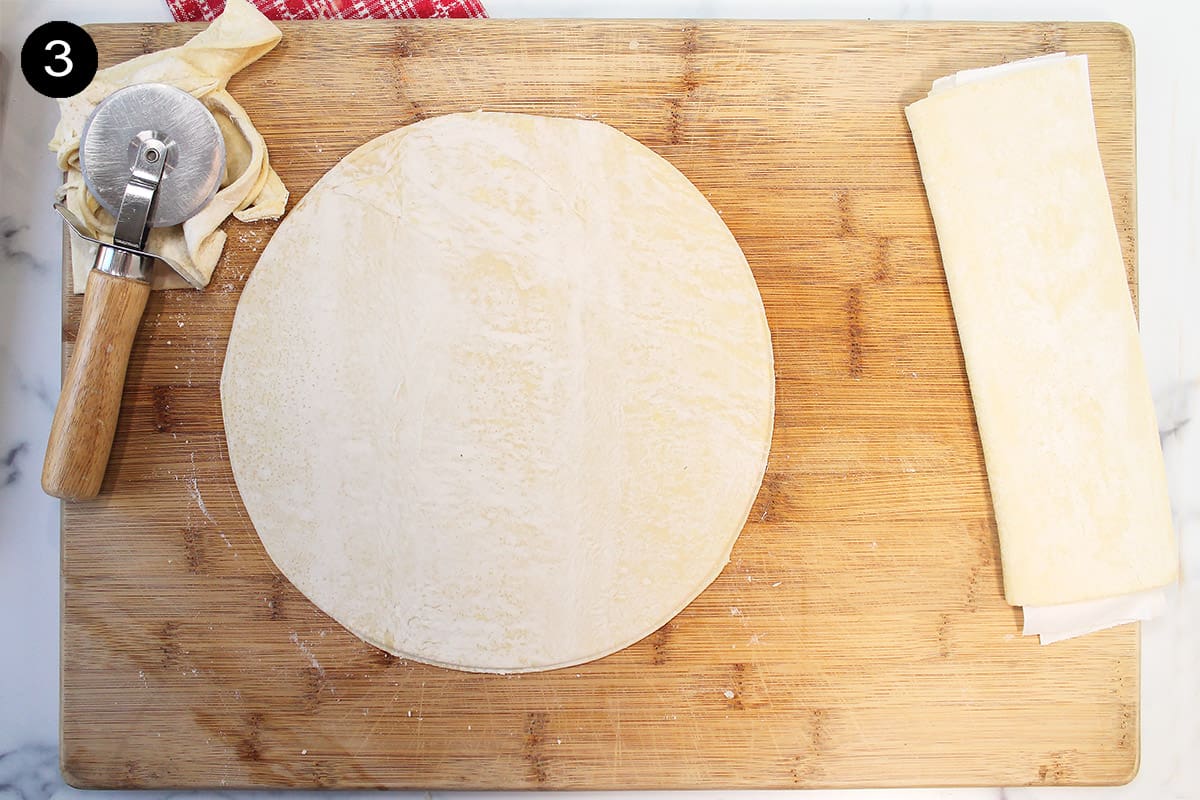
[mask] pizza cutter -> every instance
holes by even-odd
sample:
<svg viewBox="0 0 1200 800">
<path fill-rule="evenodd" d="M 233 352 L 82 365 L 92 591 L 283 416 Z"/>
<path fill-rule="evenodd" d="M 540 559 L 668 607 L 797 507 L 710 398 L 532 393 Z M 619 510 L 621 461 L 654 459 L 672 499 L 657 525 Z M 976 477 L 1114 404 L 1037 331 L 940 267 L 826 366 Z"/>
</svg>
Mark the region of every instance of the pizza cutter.
<svg viewBox="0 0 1200 800">
<path fill-rule="evenodd" d="M 178 225 L 199 212 L 215 196 L 225 169 L 225 145 L 215 119 L 199 100 L 173 86 L 147 83 L 121 88 L 99 103 L 83 128 L 80 145 L 80 168 L 89 191 L 117 221 L 111 243 L 89 237 L 81 221 L 62 204 L 55 206 L 79 236 L 98 245 L 94 263 L 88 274 L 79 329 L 52 424 L 42 475 L 43 490 L 53 496 L 71 500 L 95 498 L 99 493 L 113 441 L 131 347 L 150 292 L 149 280 L 153 259 L 159 259 L 185 277 L 196 289 L 202 289 L 171 260 L 145 249 L 150 228 Z"/>
</svg>

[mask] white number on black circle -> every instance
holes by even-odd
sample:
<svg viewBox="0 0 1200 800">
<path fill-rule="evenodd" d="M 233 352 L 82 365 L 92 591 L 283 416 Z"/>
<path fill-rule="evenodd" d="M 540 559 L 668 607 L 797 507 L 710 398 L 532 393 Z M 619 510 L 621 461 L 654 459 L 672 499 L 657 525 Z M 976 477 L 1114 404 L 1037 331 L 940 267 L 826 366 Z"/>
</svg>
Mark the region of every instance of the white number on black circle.
<svg viewBox="0 0 1200 800">
<path fill-rule="evenodd" d="M 50 51 L 57 46 L 61 48 L 61 52 L 53 56 L 56 62 L 63 62 L 64 66 L 60 69 L 56 70 L 50 65 L 44 67 L 46 73 L 54 78 L 60 78 L 70 74 L 74 67 L 73 61 L 68 57 L 71 51 L 70 45 L 65 41 L 61 39 L 56 39 L 47 43 L 44 49 Z"/>
</svg>

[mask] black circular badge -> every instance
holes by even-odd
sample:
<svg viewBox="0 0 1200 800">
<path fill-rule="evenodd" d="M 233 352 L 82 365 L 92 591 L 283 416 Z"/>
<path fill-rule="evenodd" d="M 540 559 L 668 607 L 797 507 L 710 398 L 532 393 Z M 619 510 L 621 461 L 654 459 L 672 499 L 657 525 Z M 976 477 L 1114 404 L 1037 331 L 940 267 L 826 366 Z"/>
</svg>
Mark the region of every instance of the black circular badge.
<svg viewBox="0 0 1200 800">
<path fill-rule="evenodd" d="M 21 67 L 26 80 L 33 89 L 44 96 L 55 98 L 65 98 L 79 93 L 89 84 L 97 72 L 98 60 L 97 50 L 93 40 L 82 27 L 66 21 L 50 21 L 36 28 L 25 41 L 21 53 Z"/>
</svg>

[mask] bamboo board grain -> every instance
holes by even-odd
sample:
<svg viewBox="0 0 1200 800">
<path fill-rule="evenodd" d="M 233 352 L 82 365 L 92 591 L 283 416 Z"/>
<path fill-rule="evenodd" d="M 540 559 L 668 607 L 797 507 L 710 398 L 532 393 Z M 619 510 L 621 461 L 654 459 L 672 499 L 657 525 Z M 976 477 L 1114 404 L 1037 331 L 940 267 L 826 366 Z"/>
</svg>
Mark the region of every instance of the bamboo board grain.
<svg viewBox="0 0 1200 800">
<path fill-rule="evenodd" d="M 674 162 L 720 210 L 755 270 L 772 329 L 778 382 L 776 431 L 764 485 L 725 573 L 674 621 L 625 651 L 580 668 L 509 677 L 465 674 L 398 660 L 361 642 L 316 609 L 273 568 L 246 517 L 228 463 L 217 390 L 223 355 L 237 298 L 275 224 L 230 224 L 227 251 L 207 292 L 155 292 L 135 343 L 113 455 L 101 498 L 64 506 L 62 569 L 62 760 L 69 782 L 90 787 L 283 786 L 510 788 L 621 788 L 1111 784 L 1131 779 L 1138 762 L 1138 632 L 1132 625 L 1044 648 L 1019 635 L 1019 612 L 1003 602 L 989 494 L 961 356 L 931 221 L 902 109 L 942 74 L 1053 51 L 1088 53 L 1101 149 L 1133 291 L 1135 280 L 1133 46 L 1125 28 L 1107 24 L 469 21 L 283 24 L 283 44 L 230 83 L 269 143 L 272 160 L 297 201 L 338 158 L 377 135 L 431 115 L 481 108 L 596 118 L 615 125 Z M 195 25 L 92 26 L 104 65 L 186 40 Z M 64 349 L 68 352 L 78 324 L 79 299 L 65 295 Z"/>
</svg>

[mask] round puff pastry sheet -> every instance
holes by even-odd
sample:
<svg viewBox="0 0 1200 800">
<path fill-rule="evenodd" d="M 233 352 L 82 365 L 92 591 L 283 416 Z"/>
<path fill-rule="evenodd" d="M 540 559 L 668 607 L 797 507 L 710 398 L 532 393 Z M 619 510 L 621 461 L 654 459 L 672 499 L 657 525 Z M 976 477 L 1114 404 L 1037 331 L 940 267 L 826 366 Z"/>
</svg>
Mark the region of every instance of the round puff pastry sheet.
<svg viewBox="0 0 1200 800">
<path fill-rule="evenodd" d="M 773 356 L 763 304 L 745 257 L 716 211 L 678 170 L 640 143 L 600 122 L 481 112 L 433 118 L 381 136 L 348 155 L 319 181 L 277 230 L 244 289 L 233 325 L 220 388 L 230 459 L 245 506 L 274 564 L 318 607 L 363 639 L 401 657 L 469 671 L 520 672 L 568 666 L 598 658 L 634 643 L 670 620 L 715 579 L 726 563 L 762 481 L 771 440 L 774 403 Z"/>
</svg>

